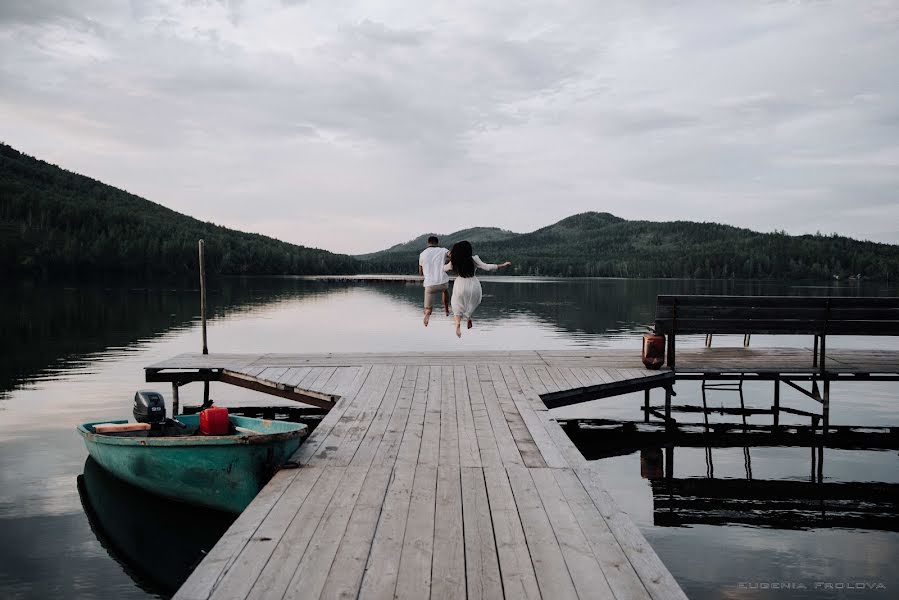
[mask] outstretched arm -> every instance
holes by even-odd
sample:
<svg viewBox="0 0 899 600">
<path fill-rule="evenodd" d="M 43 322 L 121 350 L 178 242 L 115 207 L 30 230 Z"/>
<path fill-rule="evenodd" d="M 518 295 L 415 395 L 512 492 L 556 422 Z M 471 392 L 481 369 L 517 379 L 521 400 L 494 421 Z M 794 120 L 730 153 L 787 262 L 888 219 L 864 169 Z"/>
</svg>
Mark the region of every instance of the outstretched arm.
<svg viewBox="0 0 899 600">
<path fill-rule="evenodd" d="M 493 271 L 510 266 L 512 263 L 508 261 L 499 264 L 485 263 L 477 255 L 473 257 L 474 264 L 478 268 L 487 271 Z"/>
</svg>

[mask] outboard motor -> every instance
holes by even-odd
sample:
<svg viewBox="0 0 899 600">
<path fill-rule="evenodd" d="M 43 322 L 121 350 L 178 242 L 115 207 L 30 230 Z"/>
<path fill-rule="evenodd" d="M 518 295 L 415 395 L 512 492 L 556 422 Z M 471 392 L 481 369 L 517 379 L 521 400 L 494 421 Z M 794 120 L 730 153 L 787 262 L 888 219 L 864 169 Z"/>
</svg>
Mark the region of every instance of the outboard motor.
<svg viewBox="0 0 899 600">
<path fill-rule="evenodd" d="M 148 423 L 152 425 L 161 426 L 166 422 L 166 413 L 164 399 L 161 393 L 155 391 L 145 390 L 140 390 L 135 393 L 134 400 L 133 415 L 136 421 L 140 423 Z"/>
</svg>

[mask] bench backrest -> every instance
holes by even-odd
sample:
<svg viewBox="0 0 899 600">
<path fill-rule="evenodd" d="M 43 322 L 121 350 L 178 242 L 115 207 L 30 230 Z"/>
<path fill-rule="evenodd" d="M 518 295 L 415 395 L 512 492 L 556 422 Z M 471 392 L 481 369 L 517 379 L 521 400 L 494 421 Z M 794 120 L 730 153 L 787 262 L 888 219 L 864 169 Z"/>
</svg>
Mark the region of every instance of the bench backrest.
<svg viewBox="0 0 899 600">
<path fill-rule="evenodd" d="M 832 297 L 659 295 L 657 301 L 655 332 L 665 334 L 804 334 L 827 335 L 899 335 L 899 297 Z"/>
</svg>

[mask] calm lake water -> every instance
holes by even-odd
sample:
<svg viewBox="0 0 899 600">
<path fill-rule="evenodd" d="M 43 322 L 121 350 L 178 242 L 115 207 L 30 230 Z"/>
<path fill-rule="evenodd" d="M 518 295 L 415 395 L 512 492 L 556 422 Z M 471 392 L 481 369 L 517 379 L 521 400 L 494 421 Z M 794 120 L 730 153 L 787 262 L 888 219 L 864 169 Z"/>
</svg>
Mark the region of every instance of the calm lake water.
<svg viewBox="0 0 899 600">
<path fill-rule="evenodd" d="M 74 426 L 85 421 L 129 417 L 134 390 L 145 388 L 142 367 L 175 354 L 200 349 L 197 291 L 187 286 L 76 285 L 68 287 L 21 283 L 4 286 L 0 309 L 0 508 L 0 598 L 137 598 L 169 596 L 230 523 L 232 518 L 160 500 L 120 483 L 90 461 Z M 212 352 L 301 352 L 540 349 L 618 347 L 633 349 L 636 357 L 658 293 L 788 294 L 793 295 L 899 295 L 896 286 L 852 283 L 800 284 L 718 281 L 555 280 L 549 279 L 484 279 L 484 301 L 475 318 L 475 329 L 456 340 L 450 320 L 438 313 L 426 330 L 420 322 L 420 284 L 397 282 L 328 282 L 293 279 L 213 280 L 210 295 L 209 347 Z M 641 475 L 641 451 L 597 461 L 614 496 L 627 509 L 691 598 L 890 598 L 899 590 L 899 540 L 895 485 L 899 483 L 896 451 L 825 450 L 823 454 L 823 483 L 874 496 L 883 507 L 877 518 L 836 527 L 798 528 L 808 505 L 781 505 L 781 517 L 794 509 L 797 519 L 741 526 L 739 509 L 726 525 L 672 522 L 659 507 L 666 495 Z M 738 486 L 733 499 L 739 501 L 751 477 L 756 497 L 770 487 L 792 493 L 815 475 L 818 460 L 808 448 L 757 447 L 745 448 L 674 448 L 673 478 L 718 494 L 717 481 Z M 831 423 L 899 426 L 898 383 L 834 384 Z M 641 420 L 642 393 L 553 411 L 563 417 Z M 213 383 L 211 396 L 221 405 L 277 404 L 276 399 Z M 899 339 L 833 338 L 828 346 L 899 348 Z M 746 406 L 768 407 L 771 403 L 771 384 L 746 385 Z M 678 383 L 678 404 L 700 404 L 699 385 Z M 798 393 L 783 392 L 782 404 L 812 411 L 813 403 Z M 739 406 L 734 393 L 710 392 L 711 406 Z M 182 403 L 199 404 L 202 385 L 182 387 Z M 663 453 L 643 452 L 643 471 L 657 464 Z M 806 338 L 777 338 L 776 345 L 809 345 Z M 715 345 L 738 345 L 741 340 L 716 337 Z M 754 347 L 772 343 L 760 335 L 752 340 Z M 701 415 L 685 415 L 682 420 L 702 421 Z M 749 422 L 768 423 L 771 417 L 756 417 Z M 739 419 L 714 415 L 712 421 Z M 169 399 L 170 387 L 157 387 Z M 684 344 L 701 345 L 695 337 Z"/>
</svg>

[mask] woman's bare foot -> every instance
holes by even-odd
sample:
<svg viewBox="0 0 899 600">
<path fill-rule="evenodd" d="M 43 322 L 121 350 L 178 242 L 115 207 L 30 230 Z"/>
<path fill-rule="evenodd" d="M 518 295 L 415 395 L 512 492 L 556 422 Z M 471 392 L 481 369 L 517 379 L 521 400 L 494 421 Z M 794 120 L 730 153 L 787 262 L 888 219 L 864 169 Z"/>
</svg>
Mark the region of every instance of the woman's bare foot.
<svg viewBox="0 0 899 600">
<path fill-rule="evenodd" d="M 458 338 L 461 338 L 462 334 L 461 329 L 461 323 L 456 323 L 455 330 L 455 332 Z"/>
<path fill-rule="evenodd" d="M 430 315 L 431 317 L 431 311 L 427 309 L 424 313 L 424 317 L 423 322 L 424 326 L 427 327 L 429 323 Z"/>
<path fill-rule="evenodd" d="M 473 323 L 471 319 L 469 318 L 467 321 L 467 329 L 471 329 L 473 327 Z"/>
</svg>

